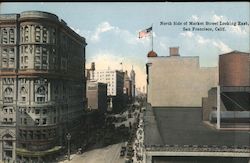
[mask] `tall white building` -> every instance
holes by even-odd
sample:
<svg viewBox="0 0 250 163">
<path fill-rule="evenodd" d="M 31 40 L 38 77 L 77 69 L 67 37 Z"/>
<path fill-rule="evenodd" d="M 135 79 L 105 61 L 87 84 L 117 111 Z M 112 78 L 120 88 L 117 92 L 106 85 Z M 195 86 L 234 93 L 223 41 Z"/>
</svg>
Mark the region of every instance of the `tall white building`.
<svg viewBox="0 0 250 163">
<path fill-rule="evenodd" d="M 108 111 L 117 111 L 119 112 L 124 106 L 123 94 L 124 80 L 124 72 L 116 70 L 112 70 L 108 69 L 106 70 L 94 70 L 96 71 L 91 70 L 90 74 L 89 72 L 90 78 L 90 79 L 101 83 L 106 83 L 107 85 L 108 106 Z"/>
<path fill-rule="evenodd" d="M 123 72 L 116 70 L 112 70 L 106 69 L 108 70 L 95 70 L 94 73 L 90 73 L 90 78 L 98 82 L 105 83 L 107 84 L 107 95 L 110 96 L 115 96 L 123 94 L 123 82 L 124 84 L 123 77 Z"/>
</svg>

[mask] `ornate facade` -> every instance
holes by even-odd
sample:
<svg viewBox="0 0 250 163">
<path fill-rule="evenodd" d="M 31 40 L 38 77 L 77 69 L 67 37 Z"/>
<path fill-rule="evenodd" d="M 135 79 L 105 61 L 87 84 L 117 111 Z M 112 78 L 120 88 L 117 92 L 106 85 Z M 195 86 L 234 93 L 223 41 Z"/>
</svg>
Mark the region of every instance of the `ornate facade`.
<svg viewBox="0 0 250 163">
<path fill-rule="evenodd" d="M 60 150 L 65 143 L 65 135 L 70 131 L 73 140 L 80 119 L 85 105 L 82 99 L 86 99 L 86 95 L 84 91 L 85 79 L 83 74 L 85 66 L 85 46 L 87 45 L 84 38 L 80 36 L 70 29 L 64 21 L 59 19 L 56 15 L 50 13 L 35 11 L 27 11 L 20 14 L 8 14 L 0 15 L 0 115 L 0 160 L 9 160 L 14 162 L 45 161 Z"/>
</svg>

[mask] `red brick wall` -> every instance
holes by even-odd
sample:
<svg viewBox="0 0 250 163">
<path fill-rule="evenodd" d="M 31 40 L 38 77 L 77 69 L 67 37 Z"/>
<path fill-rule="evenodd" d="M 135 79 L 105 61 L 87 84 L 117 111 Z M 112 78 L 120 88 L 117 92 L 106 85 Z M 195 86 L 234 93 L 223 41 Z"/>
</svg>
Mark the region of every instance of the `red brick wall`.
<svg viewBox="0 0 250 163">
<path fill-rule="evenodd" d="M 225 54 L 219 56 L 219 82 L 221 86 L 250 86 L 250 81 L 249 72 L 250 74 L 249 67 L 249 55 L 246 54 L 248 53 L 240 53 L 235 52 L 231 53 Z"/>
</svg>

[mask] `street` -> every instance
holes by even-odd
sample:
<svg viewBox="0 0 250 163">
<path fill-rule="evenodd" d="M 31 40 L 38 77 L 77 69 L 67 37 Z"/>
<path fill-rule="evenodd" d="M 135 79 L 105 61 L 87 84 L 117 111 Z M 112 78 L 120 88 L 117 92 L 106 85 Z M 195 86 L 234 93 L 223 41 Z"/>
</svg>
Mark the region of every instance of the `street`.
<svg viewBox="0 0 250 163">
<path fill-rule="evenodd" d="M 97 163 L 123 163 L 129 160 L 135 162 L 139 161 L 138 157 L 142 156 L 142 135 L 142 113 L 140 113 L 140 107 L 131 106 L 129 109 L 124 112 L 120 114 L 117 114 L 109 115 L 109 119 L 110 118 L 114 117 L 111 123 L 116 127 L 115 131 L 119 129 L 121 125 L 124 125 L 124 127 L 129 128 L 129 135 L 128 139 L 124 139 L 117 143 L 104 147 L 100 147 L 95 149 L 84 151 L 82 154 L 72 153 L 70 157 L 70 162 L 66 159 L 60 159 L 62 160 L 57 162 L 62 163 Z M 120 157 L 122 147 L 126 149 L 124 155 Z M 117 136 L 119 135 L 114 135 Z"/>
<path fill-rule="evenodd" d="M 79 155 L 75 154 L 71 155 L 71 160 L 69 161 L 67 160 L 63 161 L 58 162 L 60 163 L 98 163 L 124 163 L 124 158 L 120 157 L 120 150 L 121 146 L 125 143 L 118 143 L 120 144 L 111 145 L 104 148 L 97 149 L 89 151 Z"/>
</svg>

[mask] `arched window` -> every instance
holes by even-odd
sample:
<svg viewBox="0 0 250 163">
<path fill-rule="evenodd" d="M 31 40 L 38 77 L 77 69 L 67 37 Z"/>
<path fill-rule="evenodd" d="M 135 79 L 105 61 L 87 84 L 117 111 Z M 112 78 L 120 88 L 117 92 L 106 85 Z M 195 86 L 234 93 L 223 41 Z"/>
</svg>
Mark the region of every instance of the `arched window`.
<svg viewBox="0 0 250 163">
<path fill-rule="evenodd" d="M 39 88 L 38 86 L 37 93 L 37 94 L 41 95 L 45 95 L 45 91 L 46 91 L 44 86 L 40 86 Z"/>
<path fill-rule="evenodd" d="M 28 26 L 25 26 L 24 31 L 24 42 L 28 42 L 29 40 L 29 30 Z"/>
<path fill-rule="evenodd" d="M 41 34 L 40 32 L 41 30 L 39 26 L 36 26 L 35 29 L 35 42 L 40 42 Z"/>
<path fill-rule="evenodd" d="M 6 134 L 1 138 L 5 140 L 8 139 L 8 140 L 14 138 L 8 133 Z"/>
<path fill-rule="evenodd" d="M 21 94 L 27 94 L 27 91 L 25 87 L 21 87 Z"/>
<path fill-rule="evenodd" d="M 8 87 L 7 87 L 4 92 L 5 95 L 9 95 L 12 94 L 12 88 Z"/>
</svg>

